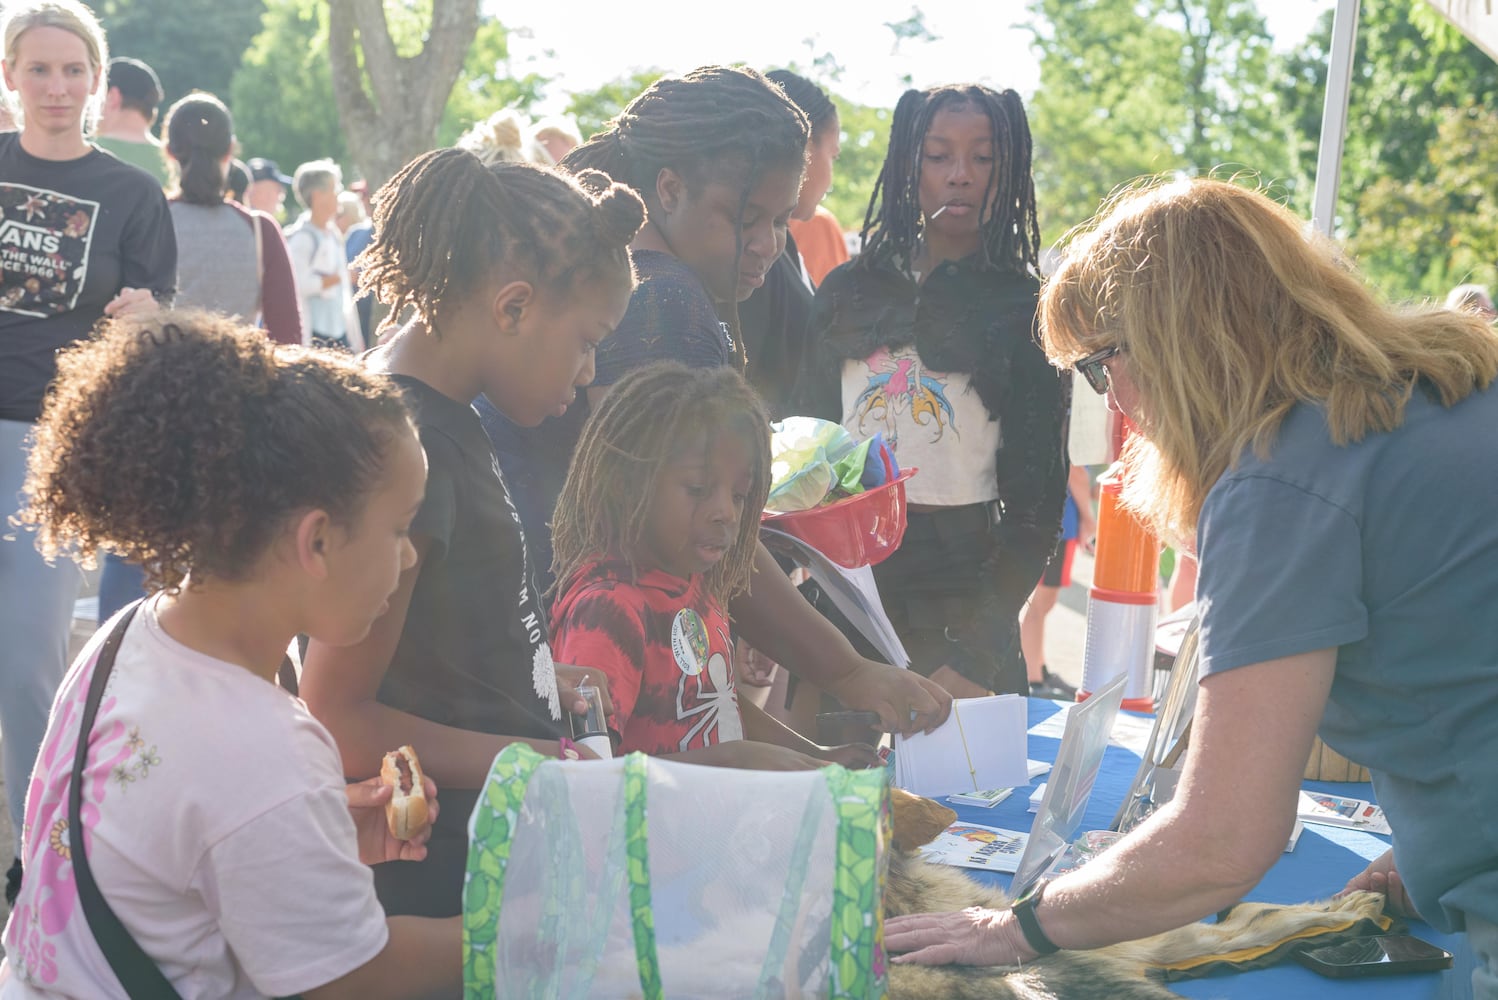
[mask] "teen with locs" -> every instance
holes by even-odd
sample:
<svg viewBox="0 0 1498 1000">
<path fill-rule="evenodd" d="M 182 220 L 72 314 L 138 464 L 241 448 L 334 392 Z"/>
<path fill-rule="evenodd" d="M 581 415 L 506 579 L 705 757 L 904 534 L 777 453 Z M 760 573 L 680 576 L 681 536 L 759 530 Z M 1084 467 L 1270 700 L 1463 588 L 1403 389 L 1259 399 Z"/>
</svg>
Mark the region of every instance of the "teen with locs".
<svg viewBox="0 0 1498 1000">
<path fill-rule="evenodd" d="M 104 32 L 89 9 L 75 0 L 19 0 L 5 5 L 3 36 L 6 97 L 19 112 L 20 131 L 0 134 L 0 210 L 9 250 L 0 264 L 0 498 L 0 520 L 11 515 L 22 485 L 29 436 L 55 372 L 56 351 L 86 337 L 99 318 L 151 311 L 171 297 L 176 278 L 177 251 L 166 199 L 156 180 L 88 142 L 103 96 L 108 55 Z M 68 559 L 52 565 L 40 558 L 30 538 L 0 531 L 0 571 L 0 728 L 4 731 L 6 797 L 19 847 L 26 784 L 57 685 L 63 677 L 74 602 L 82 576 Z M 19 858 L 9 873 L 7 895 L 13 895 L 21 873 Z"/>
<path fill-rule="evenodd" d="M 563 160 L 567 169 L 599 168 L 639 192 L 647 207 L 647 224 L 630 247 L 642 279 L 621 325 L 599 354 L 598 372 L 586 395 L 594 405 L 625 373 L 657 360 L 677 360 L 694 367 L 737 366 L 742 371 L 741 344 L 715 310 L 715 302 L 732 317 L 737 301 L 750 294 L 783 247 L 786 222 L 797 201 L 808 132 L 805 116 L 783 93 L 752 70 L 710 67 L 653 84 L 610 124 Z M 764 655 L 838 698 L 850 708 L 877 711 L 888 730 L 907 732 L 933 728 L 945 719 L 951 702 L 944 691 L 915 674 L 865 659 L 800 595 L 763 546 L 756 546 L 751 589 L 732 600 L 729 610 L 738 634 Z M 535 509 L 550 514 L 578 433 L 555 421 L 526 436 L 524 457 L 530 473 L 549 465 Z"/>
<path fill-rule="evenodd" d="M 413 317 L 366 360 L 400 384 L 413 410 L 428 460 L 427 495 L 410 529 L 417 556 L 369 636 L 353 647 L 311 642 L 300 689 L 310 707 L 335 735 L 349 775 L 376 772 L 385 751 L 409 743 L 444 792 L 444 807 L 434 827 L 426 861 L 377 869 L 376 886 L 388 912 L 444 917 L 459 913 L 467 852 L 466 822 L 497 752 L 521 740 L 554 757 L 563 752 L 563 709 L 576 703 L 573 683 L 552 661 L 545 612 L 521 525 L 472 401 L 482 393 L 519 426 L 532 426 L 567 409 L 578 387 L 592 381 L 594 352 L 624 314 L 634 282 L 626 248 L 643 220 L 643 208 L 634 193 L 595 172 L 574 178 L 524 163 L 498 163 L 488 167 L 467 150 L 445 149 L 426 153 L 403 168 L 375 196 L 374 241 L 358 259 L 362 284 L 400 315 L 410 306 Z"/>
<path fill-rule="evenodd" d="M 760 521 L 771 480 L 769 423 L 760 400 L 743 378 L 727 368 L 696 369 L 662 362 L 630 373 L 601 402 L 585 426 L 554 520 L 558 578 L 552 614 L 557 653 L 570 662 L 599 668 L 607 675 L 616 710 L 608 723 L 621 753 L 639 751 L 691 763 L 762 770 L 815 769 L 831 761 L 851 767 L 878 767 L 883 763 L 869 746 L 822 747 L 812 743 L 736 695 L 736 667 L 726 605 L 749 586 Z"/>
<path fill-rule="evenodd" d="M 883 603 L 915 666 L 958 696 L 1028 692 L 1017 623 L 1020 610 L 1040 577 L 1060 531 L 1066 476 L 1065 387 L 1035 339 L 1039 241 L 1028 122 L 1018 94 L 969 85 L 906 91 L 895 109 L 888 152 L 864 222 L 862 254 L 829 274 L 817 292 L 800 387 L 801 412 L 840 422 L 861 439 L 881 432 L 903 467 L 921 470 L 906 486 L 911 511 L 901 548 L 874 569 Z"/>
<path fill-rule="evenodd" d="M 422 830 L 408 843 L 390 837 L 384 807 L 392 794 L 379 778 L 347 785 L 334 741 L 303 704 L 276 684 L 286 650 L 299 633 L 329 644 L 357 642 L 368 632 L 415 557 L 407 532 L 423 495 L 426 460 L 398 388 L 347 359 L 270 343 L 262 332 L 207 313 L 170 313 L 111 322 L 99 336 L 62 353 L 30 458 L 22 523 L 37 529 L 43 551 L 117 552 L 146 568 L 154 594 L 104 626 L 78 657 L 60 690 L 29 787 L 25 841 L 26 877 L 5 932 L 4 996 L 250 998 L 299 994 L 309 998 L 415 997 L 460 986 L 461 930 L 458 920 L 387 919 L 375 896 L 370 867 L 410 864 L 424 853 Z M 163 982 L 133 981 L 86 888 L 82 859 L 109 909 Z M 81 733 L 94 681 L 106 683 L 91 728 Z M 74 762 L 81 735 L 87 744 L 81 779 L 74 785 Z"/>
</svg>

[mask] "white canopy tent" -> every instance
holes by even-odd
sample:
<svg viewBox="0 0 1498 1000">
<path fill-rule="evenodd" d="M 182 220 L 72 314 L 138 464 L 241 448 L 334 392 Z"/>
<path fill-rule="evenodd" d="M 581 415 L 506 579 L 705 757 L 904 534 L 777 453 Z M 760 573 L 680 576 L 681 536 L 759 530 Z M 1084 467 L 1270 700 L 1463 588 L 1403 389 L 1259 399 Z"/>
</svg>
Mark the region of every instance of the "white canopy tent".
<svg viewBox="0 0 1498 1000">
<path fill-rule="evenodd" d="M 1359 0 L 1337 0 L 1335 14 L 1313 200 L 1313 225 L 1329 236 L 1333 234 L 1346 126 L 1359 11 Z M 1490 57 L 1498 61 L 1498 20 L 1493 13 L 1493 0 L 1425 0 Z"/>
<path fill-rule="evenodd" d="M 1494 0 L 1425 0 L 1491 58 L 1498 62 L 1498 19 L 1494 18 Z"/>
</svg>

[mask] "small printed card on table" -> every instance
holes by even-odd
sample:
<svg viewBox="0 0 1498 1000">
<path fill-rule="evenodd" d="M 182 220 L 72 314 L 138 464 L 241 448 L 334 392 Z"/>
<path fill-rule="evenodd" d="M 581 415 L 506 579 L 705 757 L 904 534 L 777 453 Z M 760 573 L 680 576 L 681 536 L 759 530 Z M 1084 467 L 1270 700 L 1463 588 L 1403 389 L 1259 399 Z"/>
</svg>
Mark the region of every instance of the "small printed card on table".
<svg viewBox="0 0 1498 1000">
<path fill-rule="evenodd" d="M 1029 834 L 977 824 L 957 823 L 947 828 L 936 840 L 920 849 L 921 857 L 926 861 L 952 866 L 1009 873 L 1016 871 Z"/>
<path fill-rule="evenodd" d="M 977 806 L 983 808 L 992 808 L 1009 797 L 1017 786 L 972 792 L 959 793 L 946 796 L 948 803 Z M 1028 778 L 1031 780 L 1047 772 L 1052 768 L 1048 762 L 1031 759 L 1026 761 Z"/>
<path fill-rule="evenodd" d="M 1377 834 L 1390 835 L 1392 831 L 1380 807 L 1365 800 L 1325 793 L 1304 791 L 1300 792 L 1297 810 L 1298 818 L 1305 822 L 1360 830 Z"/>
</svg>

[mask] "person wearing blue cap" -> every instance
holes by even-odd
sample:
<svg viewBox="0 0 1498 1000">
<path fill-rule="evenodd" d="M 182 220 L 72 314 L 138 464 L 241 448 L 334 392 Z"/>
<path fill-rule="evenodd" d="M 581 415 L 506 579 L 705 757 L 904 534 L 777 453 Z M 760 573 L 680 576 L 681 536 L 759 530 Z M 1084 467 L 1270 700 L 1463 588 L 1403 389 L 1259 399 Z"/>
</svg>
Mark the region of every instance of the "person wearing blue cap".
<svg viewBox="0 0 1498 1000">
<path fill-rule="evenodd" d="M 247 208 L 263 212 L 278 220 L 282 219 L 287 189 L 292 183 L 292 178 L 282 173 L 275 161 L 263 158 L 252 158 L 246 163 L 250 176 L 250 183 L 247 196 Z"/>
</svg>

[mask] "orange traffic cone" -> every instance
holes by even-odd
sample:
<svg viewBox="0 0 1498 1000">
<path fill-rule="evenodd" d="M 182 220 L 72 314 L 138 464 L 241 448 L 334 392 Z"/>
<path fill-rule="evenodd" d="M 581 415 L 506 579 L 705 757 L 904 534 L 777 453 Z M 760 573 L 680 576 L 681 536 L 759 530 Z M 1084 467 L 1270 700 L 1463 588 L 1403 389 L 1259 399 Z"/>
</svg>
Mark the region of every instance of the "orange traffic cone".
<svg viewBox="0 0 1498 1000">
<path fill-rule="evenodd" d="M 1161 545 L 1154 535 L 1139 519 L 1120 506 L 1123 476 L 1119 470 L 1101 479 L 1094 576 L 1088 608 L 1082 684 L 1079 701 L 1121 675 L 1126 675 L 1123 708 L 1130 711 L 1153 712 L 1152 679 L 1158 609 L 1158 567 Z"/>
</svg>

